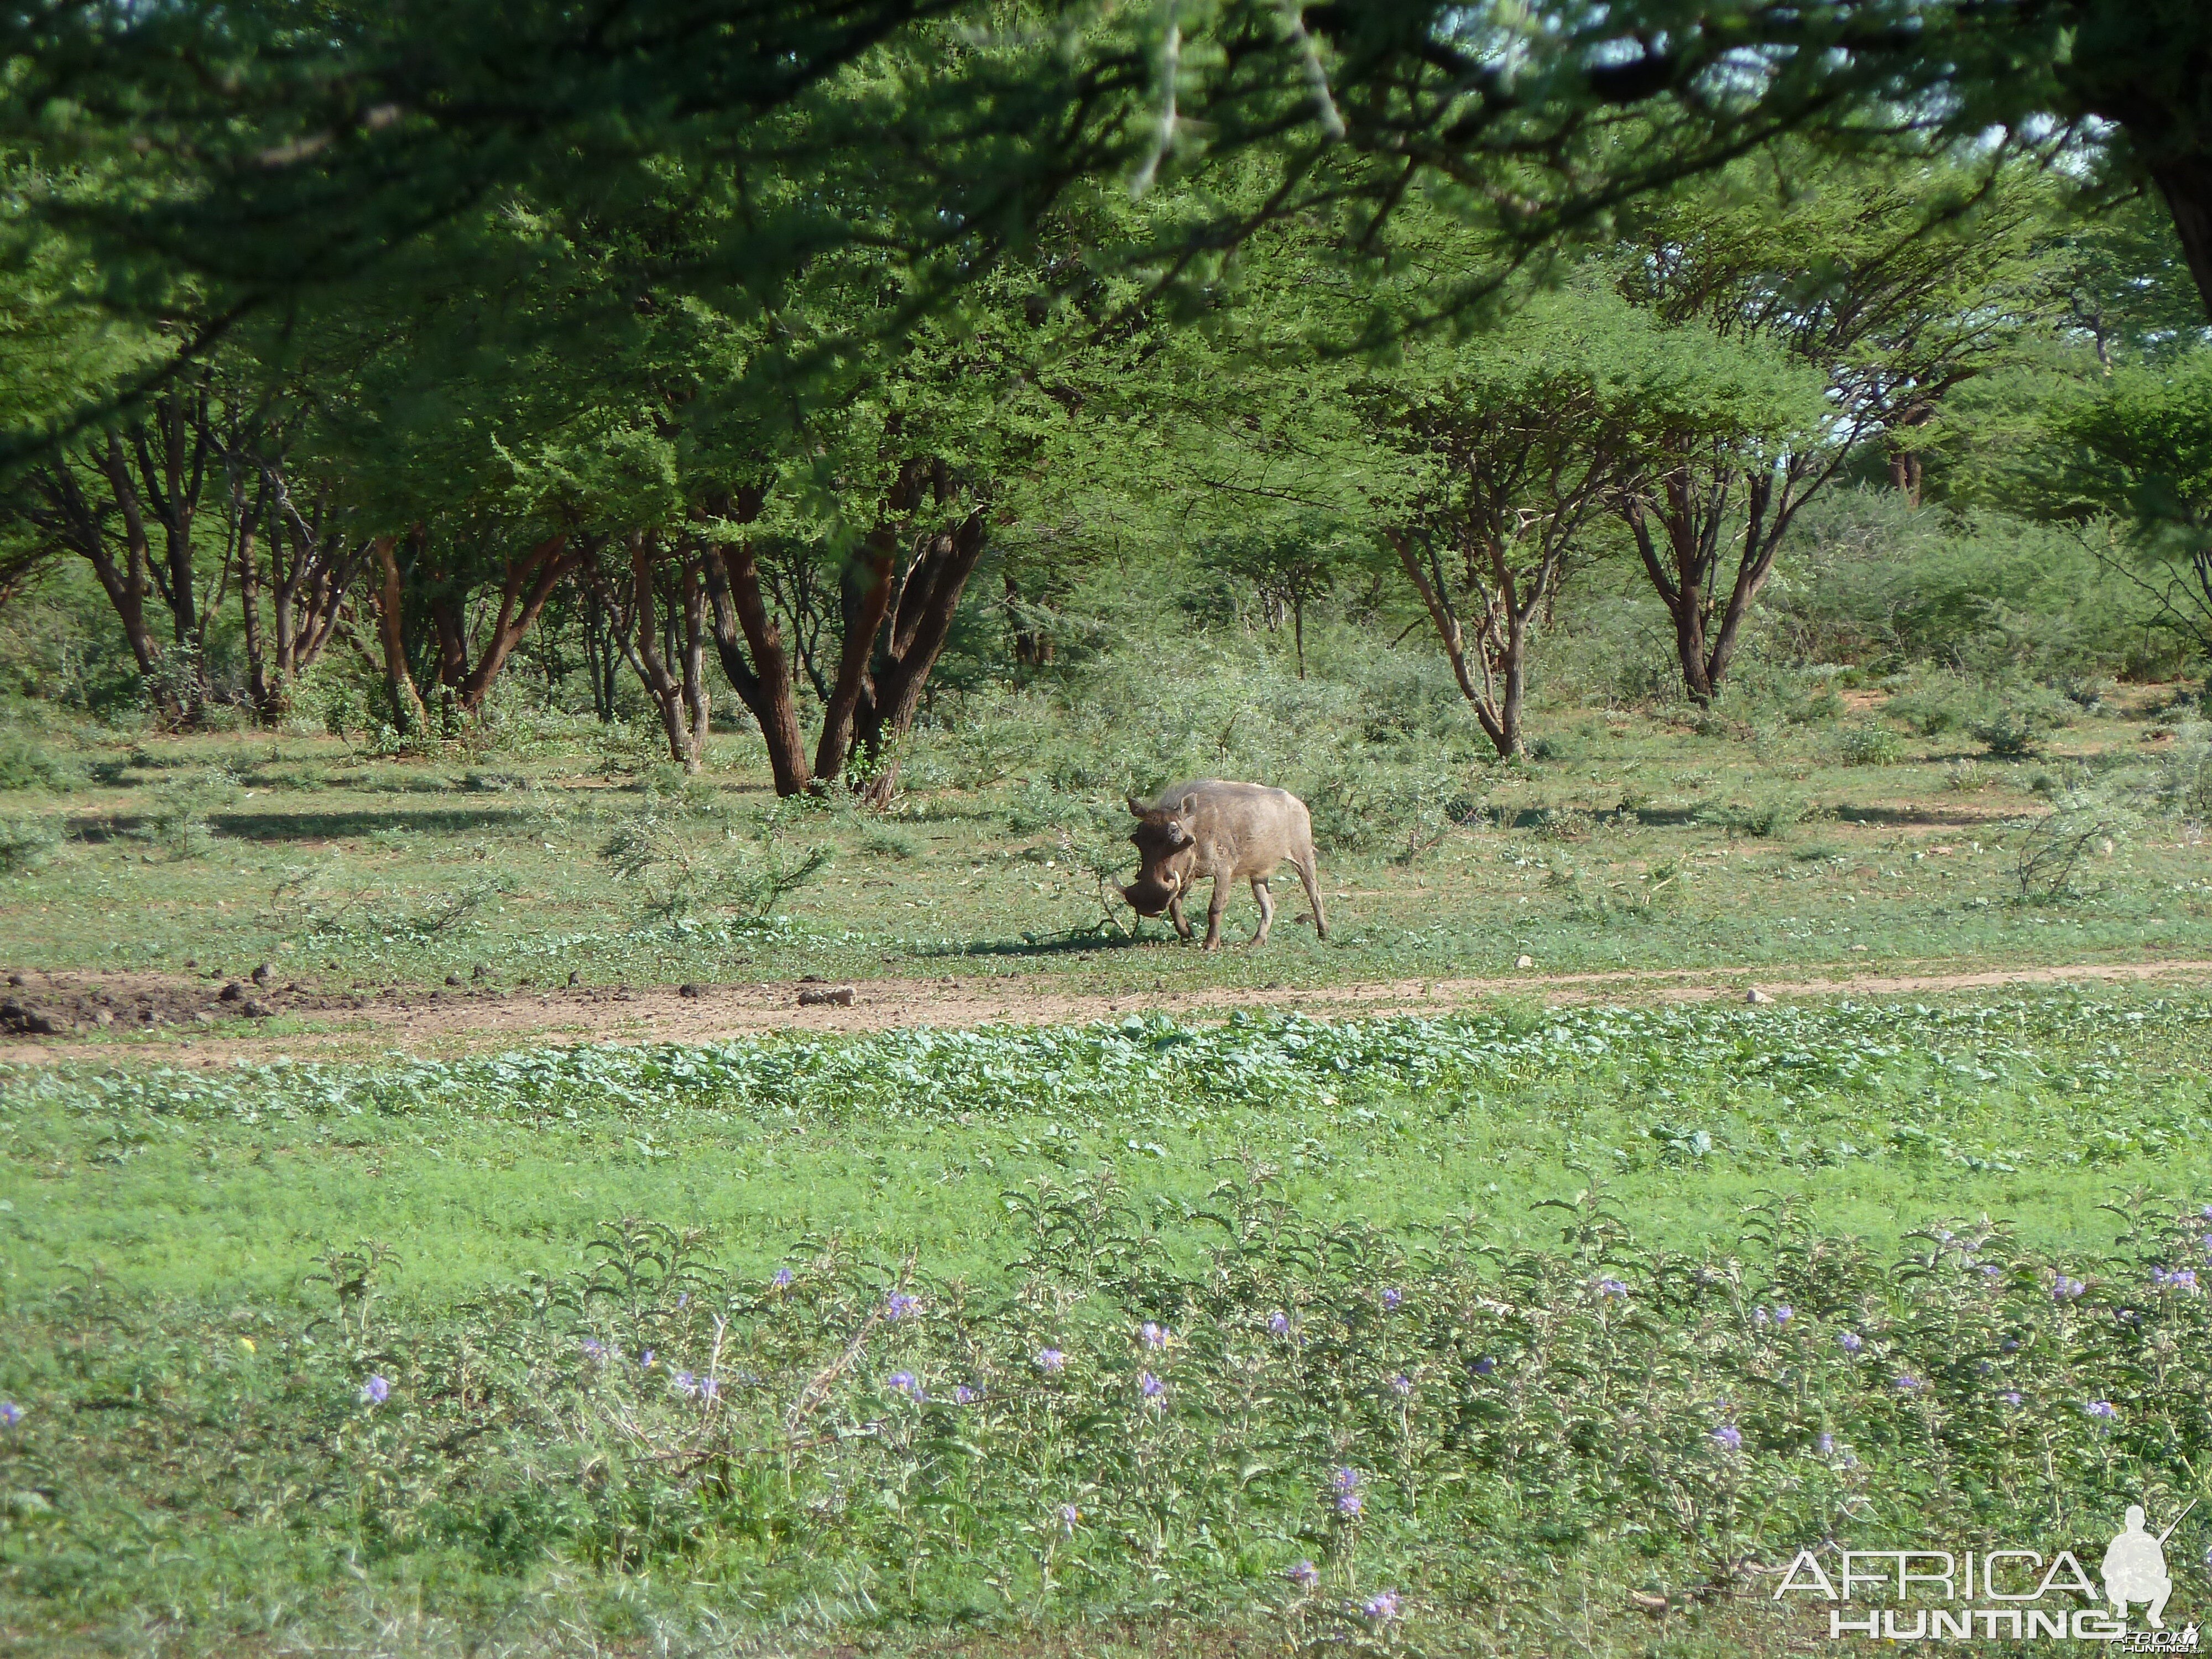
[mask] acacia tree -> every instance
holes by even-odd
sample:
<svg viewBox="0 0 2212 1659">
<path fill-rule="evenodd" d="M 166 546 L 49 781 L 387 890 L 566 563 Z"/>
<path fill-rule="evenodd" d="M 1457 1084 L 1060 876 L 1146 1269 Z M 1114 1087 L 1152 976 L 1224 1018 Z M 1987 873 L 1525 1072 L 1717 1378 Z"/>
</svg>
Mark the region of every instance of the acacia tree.
<svg viewBox="0 0 2212 1659">
<path fill-rule="evenodd" d="M 2091 398 L 2063 403 L 2051 411 L 2040 477 L 2057 482 L 2041 490 L 2039 504 L 2046 514 L 2079 522 L 2133 523 L 2131 558 L 2109 555 L 2105 558 L 2149 600 L 2155 623 L 2186 641 L 2212 662 L 2212 349 L 2204 348 L 2171 365 L 2118 370 Z"/>
<path fill-rule="evenodd" d="M 1577 289 L 1536 301 L 1506 336 L 1416 344 L 1389 373 L 1363 378 L 1351 393 L 1376 443 L 1399 459 L 1398 499 L 1376 501 L 1377 529 L 1419 597 L 1476 717 L 1501 757 L 1520 753 L 1529 650 L 1533 637 L 1576 562 L 1595 555 L 1595 532 L 1649 466 L 1663 434 L 1692 430 L 1721 410 L 1803 408 L 1804 386 L 1768 356 L 1696 330 L 1663 331 L 1608 294 Z"/>
<path fill-rule="evenodd" d="M 1354 557 L 1353 537 L 1346 525 L 1324 514 L 1310 511 L 1250 525 L 1202 538 L 1197 550 L 1203 562 L 1252 587 L 1259 598 L 1269 629 L 1278 629 L 1285 619 L 1291 623 L 1297 678 L 1306 678 L 1305 622 L 1308 609 L 1331 593 Z"/>
<path fill-rule="evenodd" d="M 1891 446 L 1893 479 L 1917 501 L 1920 445 L 1946 394 L 1988 363 L 2028 320 L 2038 192 L 2027 180 L 2002 179 L 1961 222 L 1930 231 L 1928 222 L 1977 188 L 1973 180 L 1942 167 L 1870 170 L 1820 165 L 1815 158 L 1784 149 L 1762 157 L 1701 187 L 1649 206 L 1613 258 L 1619 291 L 1661 321 L 1782 353 L 1824 378 L 1825 418 L 1781 424 L 1752 408 L 1737 430 L 1698 411 L 1661 436 L 1646 475 L 1619 495 L 1619 508 L 1652 586 L 1671 616 L 1682 684 L 1692 701 L 1708 702 L 1724 684 L 1748 617 L 1799 511 L 1868 441 Z"/>
</svg>

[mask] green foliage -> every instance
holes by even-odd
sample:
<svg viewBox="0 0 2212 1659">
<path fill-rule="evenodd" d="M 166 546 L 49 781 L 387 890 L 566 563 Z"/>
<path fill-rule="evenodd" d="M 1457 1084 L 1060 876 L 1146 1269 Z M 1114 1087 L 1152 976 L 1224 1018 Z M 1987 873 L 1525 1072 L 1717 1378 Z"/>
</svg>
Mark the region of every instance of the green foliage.
<svg viewBox="0 0 2212 1659">
<path fill-rule="evenodd" d="M 224 767 L 192 768 L 155 784 L 148 793 L 144 807 L 131 826 L 131 833 L 173 861 L 201 858 L 211 849 L 215 838 L 209 814 L 237 800 L 240 792 L 238 780 Z"/>
<path fill-rule="evenodd" d="M 618 826 L 599 848 L 599 858 L 622 888 L 633 894 L 642 915 L 681 927 L 694 925 L 702 912 L 721 912 L 742 929 L 769 923 L 787 896 L 812 882 L 834 860 L 833 849 L 819 844 L 799 851 L 789 848 L 772 832 L 750 847 L 726 836 L 720 845 L 702 846 L 677 823 L 649 809 Z"/>
<path fill-rule="evenodd" d="M 1954 1006 L 1590 1008 L 1380 1020 L 1123 1021 L 1076 1030 L 921 1031 L 641 1049 L 580 1047 L 453 1060 L 10 1078 L 0 1095 L 10 1141 L 39 1158 L 5 1182 L 22 1240 L 0 1361 L 13 1488 L 52 1495 L 12 1512 L 3 1595 L 12 1626 L 82 1644 L 161 1595 L 183 1650 L 234 1649 L 246 1630 L 328 1633 L 361 1596 L 406 1596 L 418 1617 L 526 1644 L 540 1614 L 611 1641 L 644 1608 L 672 1633 L 833 1640 L 958 1614 L 1027 1641 L 1175 1598 L 1192 1629 L 1365 1628 L 1355 1605 L 1387 1586 L 1403 1598 L 1394 1640 L 1538 1644 L 1553 1609 L 1487 1595 L 1497 1557 L 1540 1549 L 1602 1606 L 1829 1535 L 1844 1512 L 1905 1532 L 1936 1505 L 1997 1535 L 2108 1535 L 2118 1508 L 2185 1485 L 2199 1447 L 2206 1302 L 2171 1274 L 2203 1261 L 2203 1001 L 2057 998 Z M 191 1540 L 124 1576 L 91 1569 L 153 1504 Z M 1601 1652 L 1642 1652 L 1649 1626 L 1627 1608 L 1581 1643 Z M 82 1425 L 138 1389 L 128 1457 Z M 240 1508 L 237 1495 L 296 1487 L 331 1502 Z M 1310 1590 L 1281 1576 L 1303 1558 L 1322 1569 Z M 102 1237 L 99 1274 L 68 1268 Z"/>
<path fill-rule="evenodd" d="M 1898 734 L 1888 726 L 1875 721 L 1856 720 L 1839 725 L 1831 740 L 1836 757 L 1845 764 L 1857 766 L 1890 766 L 1904 759 L 1904 746 Z"/>
<path fill-rule="evenodd" d="M 37 870 L 51 861 L 63 838 L 58 826 L 45 817 L 0 817 L 0 875 L 13 876 Z"/>
<path fill-rule="evenodd" d="M 2011 689 L 1996 693 L 1977 711 L 1968 724 L 1968 730 L 1994 756 L 2002 758 L 2017 758 L 2035 753 L 2045 737 L 2072 721 L 2073 714 L 2063 699 L 2028 689 Z"/>
<path fill-rule="evenodd" d="M 1700 809 L 1699 820 L 1721 830 L 1732 838 L 1738 836 L 1763 840 L 1784 838 L 1807 815 L 1807 805 L 1802 798 L 1790 793 L 1781 793 L 1750 802 L 1731 800 Z"/>
<path fill-rule="evenodd" d="M 72 759 L 59 754 L 26 733 L 10 732 L 0 734 L 0 790 L 44 789 L 61 792 L 86 781 L 83 769 Z"/>
<path fill-rule="evenodd" d="M 2163 807 L 2186 820 L 2202 824 L 2212 819 L 2212 723 L 2192 720 L 2177 728 L 2172 746 L 2164 757 L 2157 775 L 2155 798 Z"/>
</svg>

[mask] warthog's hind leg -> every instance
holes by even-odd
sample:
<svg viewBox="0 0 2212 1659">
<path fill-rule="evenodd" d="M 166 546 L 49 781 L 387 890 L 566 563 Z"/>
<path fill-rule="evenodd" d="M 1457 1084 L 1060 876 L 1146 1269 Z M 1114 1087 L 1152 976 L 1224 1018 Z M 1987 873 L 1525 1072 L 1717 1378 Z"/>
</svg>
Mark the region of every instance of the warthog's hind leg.
<svg viewBox="0 0 2212 1659">
<path fill-rule="evenodd" d="M 1318 885 L 1316 862 L 1310 850 L 1305 859 L 1295 866 L 1310 904 L 1318 937 L 1324 939 L 1328 937 L 1328 924 Z"/>
<path fill-rule="evenodd" d="M 1261 911 L 1259 925 L 1251 944 L 1256 948 L 1266 944 L 1274 911 L 1274 904 L 1267 878 L 1256 877 L 1251 879 L 1251 888 Z"/>
</svg>

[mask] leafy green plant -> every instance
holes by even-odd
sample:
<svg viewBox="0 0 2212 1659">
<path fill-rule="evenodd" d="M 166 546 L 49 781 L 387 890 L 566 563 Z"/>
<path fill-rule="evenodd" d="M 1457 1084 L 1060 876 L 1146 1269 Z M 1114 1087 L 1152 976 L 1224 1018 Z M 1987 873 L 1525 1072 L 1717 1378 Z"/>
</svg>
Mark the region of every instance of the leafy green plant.
<svg viewBox="0 0 2212 1659">
<path fill-rule="evenodd" d="M 33 871 L 50 862 L 63 839 L 58 826 L 45 819 L 31 817 L 0 817 L 0 875 L 18 875 Z"/>
<path fill-rule="evenodd" d="M 662 921 L 684 922 L 708 909 L 728 914 L 739 927 L 753 927 L 769 919 L 788 896 L 812 882 L 833 860 L 833 849 L 824 843 L 793 852 L 772 833 L 750 847 L 726 837 L 719 846 L 700 847 L 668 819 L 648 811 L 620 825 L 603 842 L 598 856 L 618 883 L 635 894 L 641 913 Z"/>
<path fill-rule="evenodd" d="M 1722 830 L 1731 837 L 1741 836 L 1754 839 L 1780 839 L 1807 817 L 1807 803 L 1795 795 L 1779 794 L 1759 800 L 1724 802 L 1699 811 L 1698 821 Z"/>
<path fill-rule="evenodd" d="M 2117 826 L 2114 818 L 2097 802 L 2072 802 L 2026 823 L 2019 831 L 2014 848 L 2014 872 L 2018 901 L 2030 904 L 2054 902 L 2071 896 L 2081 861 L 2094 848 L 2109 842 Z"/>
<path fill-rule="evenodd" d="M 1995 694 L 1967 722 L 1967 729 L 1994 757 L 2017 759 L 2035 753 L 2045 737 L 2072 721 L 2075 711 L 2066 700 L 2039 689 L 2019 688 Z"/>
<path fill-rule="evenodd" d="M 1845 765 L 1878 767 L 1894 765 L 1905 758 L 1905 746 L 1898 733 L 1889 727 L 1872 721 L 1849 721 L 1839 726 L 1831 739 L 1831 747 L 1837 758 Z"/>
<path fill-rule="evenodd" d="M 173 861 L 204 856 L 213 845 L 214 833 L 208 819 L 210 813 L 237 800 L 240 787 L 234 776 L 223 767 L 207 767 L 194 769 L 156 784 L 149 793 L 146 806 L 131 832 Z"/>
<path fill-rule="evenodd" d="M 0 734 L 0 791 L 37 788 L 60 792 L 81 785 L 85 780 L 84 769 L 74 761 L 21 733 Z"/>
</svg>

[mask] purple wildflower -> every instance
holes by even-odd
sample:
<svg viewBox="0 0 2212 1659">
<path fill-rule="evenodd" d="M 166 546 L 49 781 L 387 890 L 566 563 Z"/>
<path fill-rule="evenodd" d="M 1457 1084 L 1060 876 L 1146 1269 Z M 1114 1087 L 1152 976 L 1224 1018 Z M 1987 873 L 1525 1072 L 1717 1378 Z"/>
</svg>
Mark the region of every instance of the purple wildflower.
<svg viewBox="0 0 2212 1659">
<path fill-rule="evenodd" d="M 581 1343 L 581 1351 L 586 1358 L 594 1361 L 604 1363 L 606 1354 L 605 1345 L 594 1338 L 586 1337 Z"/>
<path fill-rule="evenodd" d="M 1291 1321 L 1286 1312 L 1279 1310 L 1272 1315 L 1268 1322 L 1268 1328 L 1271 1333 L 1279 1335 L 1287 1334 L 1291 1328 Z"/>
<path fill-rule="evenodd" d="M 1285 1577 L 1301 1590 L 1310 1591 L 1318 1583 L 1320 1577 L 1319 1571 L 1310 1559 L 1302 1559 L 1285 1571 Z"/>
<path fill-rule="evenodd" d="M 1820 1455 L 1826 1457 L 1833 1454 L 1835 1448 L 1835 1439 L 1832 1432 L 1823 1431 L 1819 1436 L 1816 1442 L 1816 1449 Z"/>
<path fill-rule="evenodd" d="M 1395 1590 L 1385 1590 L 1374 1596 L 1363 1604 L 1363 1611 L 1368 1618 L 1382 1622 L 1387 1622 L 1396 1619 L 1400 1613 L 1400 1597 Z"/>
<path fill-rule="evenodd" d="M 1339 1495 L 1334 1501 L 1334 1507 L 1340 1513 L 1348 1516 L 1358 1516 L 1364 1511 L 1364 1499 L 1357 1492 L 1346 1492 Z"/>
<path fill-rule="evenodd" d="M 1057 1512 L 1064 1531 L 1072 1535 L 1074 1528 L 1080 1518 L 1080 1510 L 1074 1504 L 1062 1504 Z"/>
<path fill-rule="evenodd" d="M 1711 1431 L 1710 1437 L 1725 1449 L 1733 1452 L 1740 1450 L 1743 1443 L 1741 1429 L 1732 1424 L 1723 1424 Z"/>
<path fill-rule="evenodd" d="M 11 1430 L 18 1425 L 25 1414 L 23 1408 L 12 1401 L 0 1401 L 0 1427 Z"/>
<path fill-rule="evenodd" d="M 1916 1392 L 1923 1387 L 1921 1380 L 1908 1372 L 1899 1376 L 1894 1381 L 1893 1386 L 1899 1391 L 1907 1393 Z"/>
<path fill-rule="evenodd" d="M 1171 1339 L 1171 1333 L 1155 1322 L 1147 1322 L 1140 1328 L 1140 1339 L 1148 1348 L 1163 1349 L 1168 1346 Z"/>
<path fill-rule="evenodd" d="M 369 1376 L 360 1389 L 359 1397 L 362 1402 L 375 1406 L 385 1404 L 389 1396 L 390 1386 L 388 1380 L 380 1374 Z"/>
<path fill-rule="evenodd" d="M 1794 1316 L 1794 1311 L 1790 1305 L 1784 1304 L 1777 1304 L 1772 1311 L 1772 1316 L 1777 1327 L 1786 1325 Z"/>
<path fill-rule="evenodd" d="M 956 1385 L 953 1396 L 955 1404 L 963 1405 L 972 1404 L 980 1397 L 977 1391 L 973 1388 L 966 1384 Z"/>
<path fill-rule="evenodd" d="M 1331 1488 L 1340 1494 L 1357 1491 L 1361 1482 L 1361 1474 L 1358 1469 L 1348 1467 L 1340 1467 L 1332 1473 Z"/>
<path fill-rule="evenodd" d="M 688 1291 L 679 1293 L 676 1304 L 678 1309 L 681 1310 L 686 1307 L 690 1299 Z"/>
<path fill-rule="evenodd" d="M 2084 1281 L 2061 1274 L 2055 1279 L 2052 1291 L 2054 1300 L 2063 1302 L 2076 1300 L 2085 1293 L 2087 1287 Z"/>
<path fill-rule="evenodd" d="M 1770 1317 L 1764 1305 L 1753 1308 L 1753 1322 L 1756 1328 L 1763 1328 L 1770 1323 Z"/>
<path fill-rule="evenodd" d="M 1595 1289 L 1598 1295 L 1604 1297 L 1625 1298 L 1628 1293 L 1628 1287 L 1625 1282 L 1615 1278 L 1605 1277 L 1596 1281 Z"/>
<path fill-rule="evenodd" d="M 699 1397 L 703 1403 L 719 1399 L 720 1389 L 716 1379 L 710 1376 L 699 1380 Z"/>
<path fill-rule="evenodd" d="M 769 1281 L 773 1287 L 779 1290 L 788 1288 L 795 1280 L 795 1273 L 789 1267 L 779 1267 Z"/>
<path fill-rule="evenodd" d="M 926 1398 L 922 1386 L 913 1372 L 902 1370 L 892 1374 L 889 1380 L 889 1386 L 895 1391 L 905 1394 L 917 1401 Z"/>
<path fill-rule="evenodd" d="M 1839 1345 L 1846 1353 L 1855 1355 L 1860 1352 L 1863 1346 L 1863 1338 L 1855 1332 L 1847 1330 L 1838 1334 Z"/>
<path fill-rule="evenodd" d="M 2023 1404 L 2023 1395 L 2018 1390 L 2006 1390 L 2000 1394 L 1999 1397 L 2008 1407 L 2018 1408 Z"/>
<path fill-rule="evenodd" d="M 921 1310 L 921 1305 L 918 1298 L 907 1293 L 894 1291 L 888 1297 L 885 1307 L 885 1316 L 888 1320 L 895 1322 L 918 1316 Z"/>
<path fill-rule="evenodd" d="M 1982 1264 L 1979 1271 L 1984 1278 L 1994 1279 L 2001 1277 L 2002 1273 L 2002 1268 L 1996 1264 Z"/>
<path fill-rule="evenodd" d="M 1472 1369 L 1476 1375 L 1487 1376 L 1496 1370 L 1497 1362 L 1495 1358 L 1488 1356 L 1485 1356 L 1478 1358 L 1473 1364 Z"/>
<path fill-rule="evenodd" d="M 1056 1347 L 1047 1346 L 1039 1350 L 1035 1358 L 1035 1362 L 1040 1370 L 1048 1375 L 1058 1375 L 1065 1370 L 1066 1359 L 1063 1352 Z"/>
<path fill-rule="evenodd" d="M 2154 1287 L 2191 1294 L 2197 1293 L 2199 1287 L 2196 1270 L 2186 1268 L 2171 1271 L 2154 1267 L 2151 1273 L 2151 1280 Z"/>
<path fill-rule="evenodd" d="M 2116 1419 L 2118 1414 L 2117 1408 L 2112 1402 L 2106 1401 L 2092 1401 L 2085 1403 L 2082 1408 L 2087 1415 L 2094 1419 L 2108 1421 Z"/>
<path fill-rule="evenodd" d="M 1390 1383 L 1393 1391 L 1401 1397 L 1410 1396 L 1414 1391 L 1415 1386 L 1410 1377 L 1401 1373 L 1394 1376 Z"/>
<path fill-rule="evenodd" d="M 1381 1296 L 1382 1303 L 1386 1310 L 1395 1310 L 1402 1303 L 1405 1295 L 1401 1289 L 1391 1287 L 1383 1290 Z"/>
<path fill-rule="evenodd" d="M 690 1370 L 682 1370 L 674 1374 L 672 1380 L 673 1387 L 679 1392 L 688 1396 L 696 1397 L 699 1390 L 698 1379 Z"/>
<path fill-rule="evenodd" d="M 1164 1395 L 1165 1384 L 1156 1376 L 1148 1370 L 1139 1370 L 1138 1380 L 1140 1393 L 1146 1400 L 1158 1400 Z"/>
</svg>

